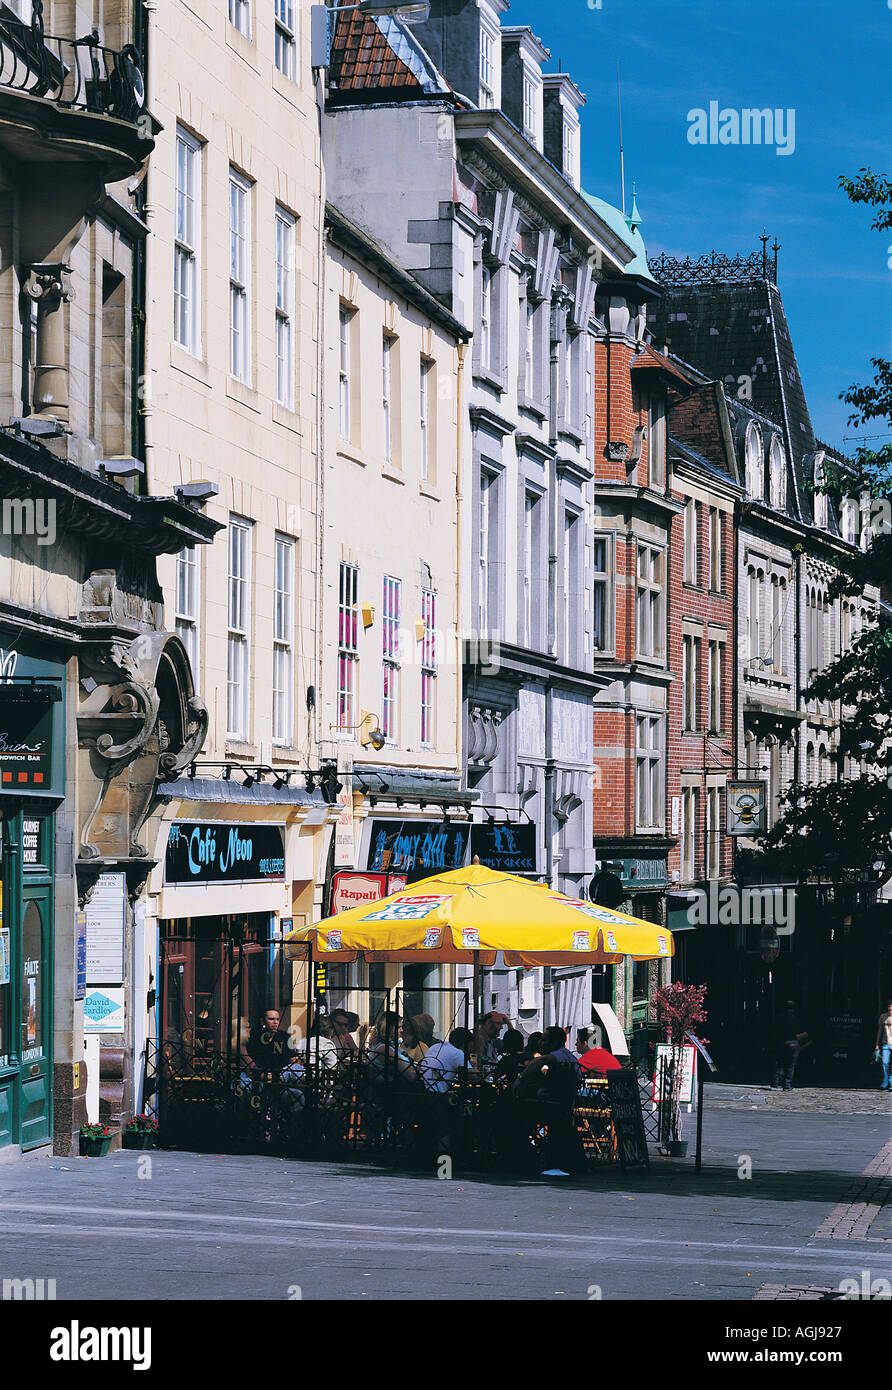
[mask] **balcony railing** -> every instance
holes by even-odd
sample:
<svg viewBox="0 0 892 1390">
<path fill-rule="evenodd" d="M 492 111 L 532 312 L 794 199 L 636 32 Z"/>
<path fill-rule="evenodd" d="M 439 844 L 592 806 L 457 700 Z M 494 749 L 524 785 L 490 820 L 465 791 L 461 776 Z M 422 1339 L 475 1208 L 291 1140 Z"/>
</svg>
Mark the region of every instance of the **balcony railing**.
<svg viewBox="0 0 892 1390">
<path fill-rule="evenodd" d="M 16 20 L 0 20 L 0 92 L 10 89 L 52 101 L 60 106 L 113 117 L 133 123 L 145 108 L 145 92 L 138 51 L 131 44 L 118 51 L 101 46 L 97 31 L 78 39 L 64 39 L 44 34 L 39 26 L 33 27 Z"/>
</svg>

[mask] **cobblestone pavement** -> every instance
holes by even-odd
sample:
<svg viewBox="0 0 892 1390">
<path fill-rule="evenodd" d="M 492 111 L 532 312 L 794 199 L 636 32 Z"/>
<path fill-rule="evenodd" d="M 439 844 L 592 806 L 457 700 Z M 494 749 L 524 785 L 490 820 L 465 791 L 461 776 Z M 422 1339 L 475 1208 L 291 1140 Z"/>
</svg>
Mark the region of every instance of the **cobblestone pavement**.
<svg viewBox="0 0 892 1390">
<path fill-rule="evenodd" d="M 704 1085 L 705 1108 L 740 1109 L 766 1109 L 774 1113 L 812 1113 L 888 1115 L 892 1126 L 892 1093 L 879 1090 L 850 1090 L 823 1088 L 795 1088 L 789 1092 L 762 1085 L 736 1085 L 715 1082 Z"/>
<path fill-rule="evenodd" d="M 815 1232 L 816 1236 L 837 1239 L 857 1239 L 892 1242 L 892 1141 L 890 1139 L 862 1171 L 861 1176 L 849 1185 L 841 1200 Z"/>
<path fill-rule="evenodd" d="M 892 1139 L 890 1139 L 863 1169 L 860 1177 L 850 1184 L 843 1196 L 815 1232 L 815 1236 L 839 1240 L 892 1242 L 890 1219 L 892 1215 Z M 841 1290 L 816 1285 L 767 1283 L 760 1286 L 752 1301 L 836 1301 L 843 1297 Z M 877 1293 L 868 1278 L 865 1291 L 859 1296 L 868 1299 L 889 1298 L 884 1283 L 882 1293 Z"/>
</svg>

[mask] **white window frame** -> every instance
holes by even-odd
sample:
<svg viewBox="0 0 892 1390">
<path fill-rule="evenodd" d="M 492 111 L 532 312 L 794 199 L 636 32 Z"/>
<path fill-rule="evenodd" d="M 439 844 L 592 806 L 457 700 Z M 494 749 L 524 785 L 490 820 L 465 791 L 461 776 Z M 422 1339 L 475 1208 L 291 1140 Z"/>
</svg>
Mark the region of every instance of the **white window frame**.
<svg viewBox="0 0 892 1390">
<path fill-rule="evenodd" d="M 175 215 L 174 238 L 174 337 L 177 344 L 192 355 L 198 357 L 201 353 L 200 295 L 201 194 L 202 188 L 201 143 L 179 124 L 176 129 Z"/>
<path fill-rule="evenodd" d="M 492 313 L 493 309 L 493 285 L 495 278 L 495 272 L 485 261 L 481 261 L 480 298 L 480 366 L 487 371 L 491 370 L 493 331 Z"/>
<path fill-rule="evenodd" d="M 762 579 L 760 573 L 751 569 L 748 573 L 747 616 L 748 620 L 749 650 L 749 662 L 756 663 L 763 655 L 761 648 L 761 628 L 762 624 L 761 615 Z"/>
<path fill-rule="evenodd" d="M 382 731 L 388 744 L 395 744 L 399 737 L 401 642 L 401 580 L 386 574 L 383 579 L 382 618 L 382 664 L 383 668 L 382 701 Z"/>
<path fill-rule="evenodd" d="M 197 684 L 200 655 L 200 602 L 201 576 L 199 552 L 196 546 L 181 549 L 176 558 L 175 603 L 175 631 L 186 649 Z"/>
<path fill-rule="evenodd" d="M 339 409 L 338 422 L 339 434 L 342 439 L 349 441 L 351 437 L 351 341 L 353 310 L 342 303 L 339 309 Z"/>
<path fill-rule="evenodd" d="M 481 109 L 494 109 L 496 105 L 496 50 L 497 38 L 485 24 L 481 24 L 480 33 L 480 65 L 479 78 L 481 99 L 480 103 Z"/>
<path fill-rule="evenodd" d="M 432 749 L 436 743 L 435 731 L 436 709 L 436 685 L 438 669 L 437 636 L 437 590 L 422 588 L 422 615 L 423 629 L 421 663 L 421 746 Z"/>
<path fill-rule="evenodd" d="M 297 0 L 274 0 L 275 28 L 275 67 L 282 75 L 293 81 L 297 80 L 298 31 L 299 13 L 295 14 L 297 7 Z"/>
<path fill-rule="evenodd" d="M 786 506 L 786 465 L 785 451 L 778 435 L 774 434 L 769 449 L 769 488 L 771 505 L 778 510 L 784 510 Z"/>
<path fill-rule="evenodd" d="M 723 514 L 720 508 L 710 508 L 710 573 L 709 577 L 710 589 L 714 592 L 721 592 L 723 579 L 722 541 L 723 525 Z"/>
<path fill-rule="evenodd" d="M 662 830 L 665 821 L 664 794 L 664 767 L 665 721 L 663 715 L 635 712 L 635 810 L 636 832 Z"/>
<path fill-rule="evenodd" d="M 719 878 L 721 866 L 721 788 L 709 785 L 706 789 L 705 822 L 705 856 L 704 875 L 707 881 Z"/>
<path fill-rule="evenodd" d="M 690 585 L 696 585 L 698 580 L 698 504 L 694 498 L 689 497 L 685 503 L 684 520 L 684 583 Z"/>
<path fill-rule="evenodd" d="M 490 632 L 490 624 L 495 615 L 492 591 L 492 568 L 498 566 L 498 542 L 499 474 L 494 470 L 483 465 L 479 471 L 478 536 L 478 553 L 479 565 L 477 606 L 479 635 L 484 636 Z"/>
<path fill-rule="evenodd" d="M 697 829 L 699 802 L 699 788 L 692 786 L 686 786 L 681 789 L 680 840 L 679 847 L 681 882 L 693 882 L 696 877 L 697 855 Z"/>
<path fill-rule="evenodd" d="M 636 652 L 639 657 L 652 661 L 665 661 L 665 586 L 663 581 L 665 557 L 665 550 L 645 542 L 638 542 L 636 558 Z"/>
<path fill-rule="evenodd" d="M 352 740 L 358 722 L 355 717 L 358 686 L 359 649 L 358 642 L 359 614 L 358 602 L 359 580 L 359 566 L 349 561 L 340 561 L 339 570 L 337 712 L 336 734 L 340 740 Z"/>
<path fill-rule="evenodd" d="M 612 579 L 613 575 L 611 537 L 595 533 L 592 542 L 592 583 L 593 587 L 592 620 L 593 646 L 596 655 L 611 652 L 613 646 L 611 618 L 612 620 Z M 601 622 L 603 641 L 598 643 L 598 614 L 599 602 L 601 610 Z M 599 563 L 599 551 L 603 547 L 603 567 Z"/>
<path fill-rule="evenodd" d="M 683 720 L 682 727 L 684 732 L 698 732 L 698 691 L 699 639 L 690 634 L 683 634 L 683 674 L 682 686 Z"/>
<path fill-rule="evenodd" d="M 648 479 L 649 486 L 662 489 L 665 485 L 666 471 L 666 403 L 662 396 L 651 394 L 647 400 Z"/>
<path fill-rule="evenodd" d="M 764 501 L 764 446 L 761 432 L 756 424 L 752 422 L 747 431 L 745 441 L 745 481 L 748 494 L 753 498 Z"/>
<path fill-rule="evenodd" d="M 250 716 L 251 640 L 251 615 L 252 521 L 230 514 L 228 536 L 227 722 L 227 737 L 244 742 L 249 741 Z"/>
<path fill-rule="evenodd" d="M 274 567 L 272 717 L 272 740 L 276 745 L 292 746 L 294 737 L 294 613 L 295 607 L 296 543 L 294 539 L 277 533 L 275 537 Z"/>
<path fill-rule="evenodd" d="M 230 246 L 230 376 L 246 385 L 251 385 L 251 205 L 252 183 L 230 165 L 229 178 L 230 200 L 229 236 Z"/>
<path fill-rule="evenodd" d="M 252 26 L 251 0 L 229 0 L 229 19 L 231 24 L 246 38 L 250 39 Z"/>
<path fill-rule="evenodd" d="M 435 365 L 431 359 L 422 356 L 420 360 L 419 373 L 419 416 L 420 438 L 420 475 L 422 481 L 428 481 L 431 475 L 431 446 L 432 442 L 430 429 L 431 421 L 431 396 L 429 388 L 429 381 Z"/>
<path fill-rule="evenodd" d="M 392 419 L 392 351 L 394 340 L 392 336 L 385 333 L 382 337 L 382 408 L 383 430 L 383 456 L 385 464 L 391 465 L 393 456 Z"/>
<path fill-rule="evenodd" d="M 709 642 L 708 693 L 707 711 L 709 731 L 715 733 L 720 733 L 723 727 L 722 714 L 722 673 L 723 645 L 720 641 L 714 640 Z"/>
<path fill-rule="evenodd" d="M 535 140 L 537 132 L 537 103 L 536 99 L 537 93 L 536 84 L 529 72 L 523 72 L 522 85 L 523 132 Z"/>
<path fill-rule="evenodd" d="M 277 203 L 275 211 L 276 257 L 276 398 L 279 404 L 290 410 L 294 409 L 296 287 L 295 282 L 296 218 Z"/>
</svg>

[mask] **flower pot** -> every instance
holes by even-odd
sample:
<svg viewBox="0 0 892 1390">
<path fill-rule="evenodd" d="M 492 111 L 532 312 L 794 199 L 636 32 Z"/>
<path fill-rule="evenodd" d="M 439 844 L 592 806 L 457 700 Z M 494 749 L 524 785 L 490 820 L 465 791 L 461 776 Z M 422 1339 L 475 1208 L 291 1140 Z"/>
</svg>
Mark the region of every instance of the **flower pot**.
<svg viewBox="0 0 892 1390">
<path fill-rule="evenodd" d="M 674 1140 L 667 1142 L 668 1156 L 676 1158 L 682 1158 L 686 1156 L 688 1147 L 688 1141 Z"/>
<path fill-rule="evenodd" d="M 146 1150 L 153 1149 L 155 1144 L 155 1134 L 151 1132 L 129 1131 L 125 1129 L 122 1133 L 122 1148 L 136 1150 Z"/>
<path fill-rule="evenodd" d="M 103 1138 L 87 1138 L 80 1135 L 80 1155 L 87 1157 L 101 1157 L 108 1154 L 111 1142 L 111 1136 Z"/>
</svg>

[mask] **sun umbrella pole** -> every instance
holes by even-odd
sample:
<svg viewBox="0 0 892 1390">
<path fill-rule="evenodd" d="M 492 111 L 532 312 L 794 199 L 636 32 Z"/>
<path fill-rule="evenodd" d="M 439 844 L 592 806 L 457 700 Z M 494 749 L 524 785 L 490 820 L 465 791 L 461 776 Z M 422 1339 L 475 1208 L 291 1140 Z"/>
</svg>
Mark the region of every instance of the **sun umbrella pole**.
<svg viewBox="0 0 892 1390">
<path fill-rule="evenodd" d="M 481 976 L 479 951 L 474 949 L 473 956 L 473 999 L 475 1048 L 478 1044 L 480 1019 Z M 478 1057 L 478 1063 L 482 1060 Z"/>
</svg>

